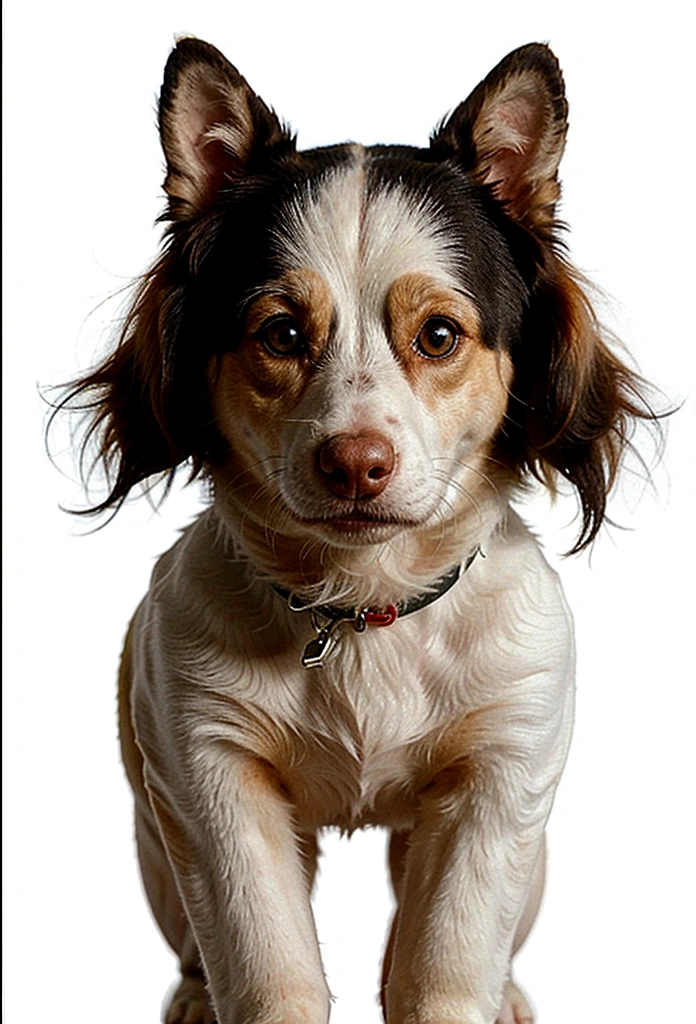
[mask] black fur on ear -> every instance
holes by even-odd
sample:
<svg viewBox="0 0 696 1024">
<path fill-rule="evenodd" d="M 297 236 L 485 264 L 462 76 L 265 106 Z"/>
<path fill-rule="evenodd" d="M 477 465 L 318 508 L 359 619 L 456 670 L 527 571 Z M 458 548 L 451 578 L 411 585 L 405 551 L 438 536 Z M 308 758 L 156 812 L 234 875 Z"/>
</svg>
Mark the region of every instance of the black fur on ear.
<svg viewBox="0 0 696 1024">
<path fill-rule="evenodd" d="M 159 105 L 159 124 L 167 171 L 164 186 L 169 198 L 168 219 L 188 220 L 208 208 L 226 184 L 235 181 L 252 169 L 255 155 L 261 151 L 294 149 L 294 140 L 288 131 L 232 64 L 212 45 L 194 38 L 182 38 L 177 44 L 166 64 Z"/>
<path fill-rule="evenodd" d="M 563 152 L 567 130 L 567 106 L 562 75 L 555 54 L 544 44 L 529 44 L 514 51 L 504 58 L 436 130 L 431 139 L 431 150 L 438 159 L 453 158 L 480 183 L 490 186 L 495 197 L 504 202 L 507 210 L 514 218 L 528 226 L 537 228 L 553 220 L 554 207 L 560 192 L 557 177 L 558 166 Z"/>
</svg>

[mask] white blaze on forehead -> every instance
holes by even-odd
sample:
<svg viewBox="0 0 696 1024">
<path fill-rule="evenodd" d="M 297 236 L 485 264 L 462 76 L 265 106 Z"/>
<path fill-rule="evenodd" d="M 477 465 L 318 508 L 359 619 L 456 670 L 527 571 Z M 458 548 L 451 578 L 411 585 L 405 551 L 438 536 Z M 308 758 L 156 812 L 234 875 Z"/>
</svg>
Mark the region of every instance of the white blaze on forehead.
<svg viewBox="0 0 696 1024">
<path fill-rule="evenodd" d="M 354 289 L 359 265 L 360 239 L 363 199 L 364 172 L 361 166 L 355 166 L 347 172 L 332 172 L 317 197 L 313 197 L 310 185 L 286 211 L 286 215 L 277 237 L 281 257 L 287 270 L 296 270 L 310 267 L 323 275 L 336 298 Z"/>
<path fill-rule="evenodd" d="M 321 274 L 330 288 L 335 304 L 341 334 L 359 328 L 363 331 L 378 322 L 382 322 L 386 295 L 396 279 L 409 272 L 426 274 L 446 285 L 459 288 L 456 276 L 457 258 L 451 242 L 439 225 L 434 203 L 416 200 L 396 184 L 367 197 L 364 167 L 360 163 L 331 172 L 321 183 L 315 196 L 309 190 L 292 205 L 277 236 L 281 257 L 289 271 L 309 267 Z"/>
</svg>

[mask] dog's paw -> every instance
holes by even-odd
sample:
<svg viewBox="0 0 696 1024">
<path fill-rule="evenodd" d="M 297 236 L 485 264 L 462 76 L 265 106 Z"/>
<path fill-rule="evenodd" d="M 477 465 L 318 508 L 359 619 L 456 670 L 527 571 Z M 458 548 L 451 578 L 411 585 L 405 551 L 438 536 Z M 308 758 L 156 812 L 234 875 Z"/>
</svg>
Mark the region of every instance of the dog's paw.
<svg viewBox="0 0 696 1024">
<path fill-rule="evenodd" d="M 205 985 L 203 978 L 193 975 L 185 975 L 172 997 L 164 1017 L 164 1024 L 216 1024 L 215 1017 Z"/>
<path fill-rule="evenodd" d="M 534 1024 L 534 1015 L 525 997 L 520 990 L 512 981 L 508 981 L 505 986 L 503 1003 L 497 1019 L 496 1024 Z"/>
</svg>

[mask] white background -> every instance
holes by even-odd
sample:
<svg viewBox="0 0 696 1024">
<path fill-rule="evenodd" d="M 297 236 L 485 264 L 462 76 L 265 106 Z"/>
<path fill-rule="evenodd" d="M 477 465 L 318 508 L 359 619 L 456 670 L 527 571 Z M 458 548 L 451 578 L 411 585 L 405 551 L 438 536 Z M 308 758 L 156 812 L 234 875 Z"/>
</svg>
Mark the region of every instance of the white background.
<svg viewBox="0 0 696 1024">
<path fill-rule="evenodd" d="M 116 746 L 114 674 L 125 623 L 146 586 L 152 562 L 196 510 L 197 490 L 173 494 L 157 515 L 141 499 L 95 535 L 58 508 L 81 500 L 64 424 L 53 435 L 56 469 L 42 447 L 45 408 L 37 388 L 66 380 L 93 361 L 119 303 L 99 304 L 145 268 L 157 247 L 162 171 L 153 108 L 174 33 L 193 33 L 217 44 L 298 133 L 301 146 L 344 140 L 426 143 L 429 131 L 507 51 L 529 40 L 550 40 L 564 68 L 571 107 L 571 132 L 562 172 L 573 259 L 612 296 L 603 314 L 629 346 L 644 374 L 683 408 L 670 420 L 665 458 L 654 474 L 654 492 L 627 473 L 613 515 L 630 530 L 604 535 L 590 558 L 559 561 L 555 555 L 570 545 L 571 500 L 551 512 L 540 502 L 528 508 L 562 574 L 576 616 L 579 650 L 578 713 L 574 747 L 552 818 L 549 886 L 541 920 L 519 962 L 518 975 L 538 1006 L 539 1024 L 606 1024 L 694 1020 L 693 875 L 694 567 L 694 103 L 695 19 L 693 2 L 471 3 L 433 0 L 415 5 L 359 0 L 334 6 L 306 1 L 244 3 L 9 1 L 5 4 L 5 249 L 6 897 L 6 1019 L 9 1024 L 154 1024 L 175 969 L 141 897 L 131 841 L 130 802 Z M 331 986 L 337 997 L 332 1024 L 376 1023 L 377 963 L 389 908 L 379 833 L 328 843 L 317 896 L 317 918 Z"/>
</svg>

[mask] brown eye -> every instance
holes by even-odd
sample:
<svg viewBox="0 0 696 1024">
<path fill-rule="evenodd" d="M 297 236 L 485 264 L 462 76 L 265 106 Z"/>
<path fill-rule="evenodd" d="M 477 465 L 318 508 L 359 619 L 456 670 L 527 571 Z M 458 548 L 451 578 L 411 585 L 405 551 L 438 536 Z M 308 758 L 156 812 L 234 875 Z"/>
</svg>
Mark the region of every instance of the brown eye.
<svg viewBox="0 0 696 1024">
<path fill-rule="evenodd" d="M 305 350 L 305 341 L 303 333 L 291 316 L 279 316 L 273 318 L 265 323 L 259 332 L 259 336 L 268 352 L 275 356 L 294 356 L 299 355 Z"/>
<path fill-rule="evenodd" d="M 420 330 L 413 343 L 414 349 L 422 356 L 432 359 L 443 358 L 453 353 L 457 346 L 460 334 L 458 327 L 452 322 L 444 318 L 434 317 L 427 320 Z"/>
</svg>

